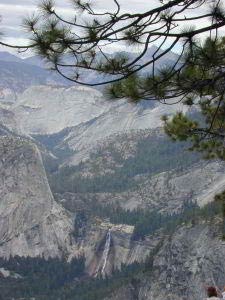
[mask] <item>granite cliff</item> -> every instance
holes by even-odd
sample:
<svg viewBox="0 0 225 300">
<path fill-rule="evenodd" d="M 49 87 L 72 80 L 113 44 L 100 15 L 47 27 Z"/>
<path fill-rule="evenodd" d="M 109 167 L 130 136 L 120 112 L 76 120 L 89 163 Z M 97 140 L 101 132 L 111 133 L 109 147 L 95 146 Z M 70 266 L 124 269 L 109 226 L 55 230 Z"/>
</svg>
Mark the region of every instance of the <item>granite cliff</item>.
<svg viewBox="0 0 225 300">
<path fill-rule="evenodd" d="M 138 274 L 132 282 L 122 287 L 106 300 L 121 300 L 125 299 L 130 300 L 165 300 L 163 299 L 172 300 L 176 299 L 185 300 L 197 300 L 206 298 L 205 289 L 206 285 L 216 285 L 220 287 L 224 286 L 225 266 L 224 258 L 225 252 L 225 244 L 221 238 L 221 220 L 214 220 L 213 223 L 202 222 L 192 225 L 181 226 L 173 235 L 166 238 L 153 259 L 151 263 L 146 269 L 144 274 Z"/>
<path fill-rule="evenodd" d="M 40 69 L 34 78 L 29 78 L 26 65 L 25 78 L 15 82 L 16 87 L 16 100 L 15 104 L 5 103 L 0 106 L 0 257 L 16 256 L 53 258 L 58 257 L 71 261 L 73 257 L 85 256 L 85 276 L 94 278 L 109 275 L 122 266 L 137 262 L 141 265 L 140 272 L 133 274 L 132 280 L 127 280 L 106 297 L 101 297 L 110 300 L 162 300 L 167 299 L 198 300 L 204 298 L 204 284 L 224 285 L 225 271 L 225 245 L 221 238 L 221 218 L 213 216 L 211 221 L 200 219 L 195 222 L 178 223 L 177 228 L 169 233 L 162 228 L 139 239 L 134 238 L 135 226 L 128 223 L 116 224 L 110 221 L 110 216 L 101 217 L 93 210 L 115 207 L 126 214 L 136 211 L 141 214 L 147 211 L 160 212 L 164 216 L 179 212 L 187 201 L 196 203 L 202 207 L 213 201 L 215 195 L 223 191 L 225 182 L 224 165 L 216 161 L 205 162 L 194 156 L 183 155 L 184 146 L 172 147 L 162 134 L 160 116 L 165 113 L 171 114 L 182 106 L 170 109 L 143 102 L 135 106 L 123 100 L 119 102 L 106 102 L 101 92 L 91 89 L 78 87 L 32 86 L 38 84 L 44 84 L 49 80 L 46 76 L 43 83 Z M 7 84 L 6 80 L 2 87 L 8 96 Z M 5 268 L 0 268 L 0 273 L 11 274 Z M 57 190 L 63 181 L 71 183 Z M 83 213 L 87 213 L 83 219 L 78 217 Z M 149 159 L 140 161 L 140 157 Z M 11 99 L 7 96 L 4 101 Z M 14 64 L 21 64 L 15 60 Z M 1 76 L 5 74 L 3 68 Z"/>
<path fill-rule="evenodd" d="M 4 136 L 0 138 L 0 165 L 0 200 L 0 256 L 4 256 L 9 257 L 10 255 L 33 256 L 43 255 L 47 257 L 71 253 L 72 249 L 72 237 L 70 236 L 73 226 L 72 217 L 61 207 L 54 201 L 47 179 L 39 151 L 35 145 L 19 137 L 10 137 Z"/>
<path fill-rule="evenodd" d="M 24 138 L 12 136 L 1 136 L 0 140 L 0 212 L 0 257 L 17 256 L 15 255 L 34 257 L 40 256 L 49 257 L 66 257 L 70 260 L 75 256 L 85 255 L 87 272 L 92 275 L 111 273 L 113 269 L 119 268 L 121 263 L 126 264 L 136 261 L 142 261 L 148 254 L 151 248 L 159 241 L 157 237 L 154 241 L 142 242 L 132 242 L 133 227 L 126 225 L 116 225 L 105 222 L 100 219 L 91 219 L 85 224 L 81 235 L 75 236 L 74 219 L 75 221 L 77 211 L 72 213 L 63 208 L 61 204 L 57 203 L 54 199 L 50 189 L 42 162 L 41 156 L 37 146 L 30 141 Z M 110 241 L 108 245 L 108 253 L 103 262 L 104 253 L 107 234 L 110 229 Z"/>
</svg>

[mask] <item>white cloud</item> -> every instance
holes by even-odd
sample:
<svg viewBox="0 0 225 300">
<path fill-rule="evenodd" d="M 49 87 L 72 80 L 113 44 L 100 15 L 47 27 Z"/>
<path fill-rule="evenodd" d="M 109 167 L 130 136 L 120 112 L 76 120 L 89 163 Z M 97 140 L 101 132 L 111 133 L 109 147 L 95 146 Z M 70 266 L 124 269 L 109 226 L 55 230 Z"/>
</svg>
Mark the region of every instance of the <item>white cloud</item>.
<svg viewBox="0 0 225 300">
<path fill-rule="evenodd" d="M 19 43 L 24 42 L 26 37 L 25 32 L 21 26 L 23 18 L 37 11 L 37 4 L 41 2 L 38 0 L 0 0 L 0 10 L 2 17 L 2 22 L 0 27 L 0 31 L 2 30 L 7 37 L 7 41 L 12 41 L 12 43 Z M 157 0 L 119 0 L 121 7 L 122 11 L 135 12 L 144 12 L 156 6 L 160 2 Z M 71 0 L 56 0 L 57 5 L 59 13 L 69 17 L 73 15 L 73 9 L 71 9 Z M 115 8 L 115 3 L 111 0 L 92 0 L 91 3 L 93 3 L 94 7 L 100 12 L 107 10 L 111 10 Z M 206 22 L 202 23 L 198 21 L 199 22 L 195 22 L 196 27 L 200 28 L 208 23 Z M 113 51 L 115 47 L 111 47 L 111 51 Z M 190 11 L 189 15 L 194 13 Z M 124 49 L 125 45 L 120 48 Z M 202 8 L 201 9 L 201 13 L 203 13 Z M 115 48 L 118 50 L 118 47 Z"/>
</svg>

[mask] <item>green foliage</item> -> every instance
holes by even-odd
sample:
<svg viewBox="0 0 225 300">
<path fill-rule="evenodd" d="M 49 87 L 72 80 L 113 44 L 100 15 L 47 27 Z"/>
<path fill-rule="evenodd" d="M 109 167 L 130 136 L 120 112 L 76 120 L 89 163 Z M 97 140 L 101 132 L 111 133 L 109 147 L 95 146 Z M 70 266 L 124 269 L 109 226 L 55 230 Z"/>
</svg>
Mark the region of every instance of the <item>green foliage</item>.
<svg viewBox="0 0 225 300">
<path fill-rule="evenodd" d="M 29 299 L 32 297 L 37 297 L 37 299 L 44 300 L 48 295 L 50 296 L 54 291 L 65 287 L 73 282 L 77 278 L 81 278 L 84 274 L 85 261 L 83 257 L 73 259 L 69 264 L 66 260 L 61 260 L 58 258 L 51 258 L 47 260 L 40 257 L 35 258 L 27 257 L 11 257 L 7 260 L 0 258 L 0 267 L 12 272 L 12 277 L 8 278 L 0 277 L 0 283 L 1 295 L 5 300 L 15 298 L 22 298 Z M 19 273 L 19 277 L 15 276 Z"/>
<path fill-rule="evenodd" d="M 88 218 L 85 212 L 81 210 L 82 211 L 77 212 L 76 217 L 74 223 L 74 236 L 76 240 L 85 236 L 86 229 L 86 225 L 88 220 Z"/>
<path fill-rule="evenodd" d="M 155 209 L 154 211 L 147 209 L 136 209 L 131 211 L 122 209 L 119 205 L 110 204 L 106 205 L 99 204 L 94 198 L 93 201 L 87 203 L 88 208 L 80 212 L 75 223 L 75 227 L 76 237 L 78 232 L 85 231 L 86 221 L 96 216 L 102 219 L 107 219 L 114 224 L 125 224 L 134 226 L 134 231 L 132 237 L 133 240 L 144 240 L 146 236 L 151 235 L 160 230 L 168 234 L 175 232 L 178 227 L 185 223 L 196 222 L 202 219 L 207 221 L 211 220 L 217 215 L 221 216 L 221 208 L 222 206 L 220 201 L 212 202 L 201 208 L 195 203 L 190 200 L 185 201 L 183 205 L 178 212 L 169 214 L 161 213 Z"/>
<path fill-rule="evenodd" d="M 193 119 L 179 112 L 171 119 L 163 118 L 165 125 L 165 131 L 174 141 L 190 141 L 191 145 L 190 149 L 199 151 L 208 159 L 214 158 L 225 159 L 224 141 L 225 133 L 225 85 L 224 76 L 225 50 L 225 37 L 220 38 L 209 38 L 202 44 L 194 40 L 186 47 L 182 57 L 183 61 L 178 63 L 177 69 L 172 66 L 168 66 L 160 68 L 152 75 L 144 75 L 142 76 L 135 74 L 119 82 L 114 83 L 108 89 L 109 94 L 113 97 L 118 98 L 125 97 L 136 103 L 142 99 L 151 100 L 158 100 L 166 104 L 171 104 L 170 99 L 175 99 L 190 107 L 196 107 L 205 122 L 199 124 L 198 119 Z M 188 32 L 193 32 L 193 28 Z"/>
<path fill-rule="evenodd" d="M 187 200 L 184 204 L 180 212 L 171 214 L 161 214 L 156 211 L 150 212 L 143 212 L 138 221 L 135 225 L 135 227 L 133 235 L 133 239 L 139 240 L 140 239 L 144 239 L 146 235 L 150 235 L 155 233 L 159 229 L 164 231 L 165 233 L 170 234 L 176 231 L 176 229 L 184 223 L 197 222 L 198 219 L 211 220 L 217 215 L 221 215 L 221 204 L 213 202 L 207 205 L 203 208 L 200 208 L 197 204 Z"/>
<path fill-rule="evenodd" d="M 115 161 L 121 167 L 115 167 L 110 174 L 99 175 L 97 167 L 93 167 L 93 176 L 91 177 L 83 176 L 81 171 L 85 168 L 85 163 L 82 163 L 74 167 L 63 167 L 57 172 L 49 175 L 50 184 L 53 191 L 58 193 L 71 192 L 77 193 L 98 192 L 119 192 L 137 188 L 138 182 L 135 177 L 136 175 L 147 174 L 152 176 L 161 172 L 176 169 L 186 168 L 199 161 L 199 156 L 195 154 L 186 152 L 186 160 L 183 159 L 184 152 L 187 147 L 187 143 L 174 143 L 164 136 L 159 136 L 153 135 L 138 142 L 136 153 L 135 156 L 126 159 L 122 159 L 121 154 L 118 154 L 113 148 L 107 150 Z M 102 156 L 101 151 L 92 155 L 91 160 L 95 162 L 97 158 Z"/>
<path fill-rule="evenodd" d="M 171 137 L 173 141 L 186 141 L 189 137 L 192 130 L 197 128 L 198 127 L 198 123 L 195 121 L 193 121 L 185 115 L 183 113 L 179 112 L 173 117 L 171 121 L 168 121 L 168 120 L 165 115 L 162 119 L 165 123 L 164 129 L 165 127 L 165 132 Z"/>
<path fill-rule="evenodd" d="M 123 68 L 129 60 L 129 59 L 125 54 L 121 53 L 119 53 L 112 57 L 106 59 L 104 56 L 98 63 L 97 66 L 99 72 L 104 73 L 115 74 L 113 73 L 117 72 Z"/>
<path fill-rule="evenodd" d="M 51 15 L 53 13 L 54 7 L 54 1 L 52 0 L 44 0 L 39 6 L 40 10 L 45 14 L 47 14 Z"/>
<path fill-rule="evenodd" d="M 198 120 L 188 117 L 181 113 L 178 113 L 171 119 L 164 118 L 166 133 L 174 140 L 179 141 L 190 141 L 192 145 L 191 150 L 196 150 L 202 153 L 206 159 L 213 159 L 217 158 L 225 160 L 225 154 L 224 141 L 225 133 L 225 101 L 224 94 L 225 90 L 224 85 L 224 79 L 221 74 L 221 68 L 225 61 L 225 38 L 217 39 L 215 40 L 207 39 L 203 46 L 196 45 L 190 50 L 191 54 L 187 52 L 187 64 L 179 76 L 174 82 L 182 89 L 188 91 L 183 103 L 190 106 L 198 105 L 200 113 L 204 121 L 203 123 L 199 123 Z"/>
<path fill-rule="evenodd" d="M 131 27 L 124 32 L 124 37 L 126 40 L 128 45 L 135 45 L 140 44 L 140 33 L 141 31 L 139 27 L 138 27 L 132 26 L 134 27 Z M 142 29 L 143 31 L 143 26 Z"/>
<path fill-rule="evenodd" d="M 94 42 L 95 41 L 97 41 L 98 37 L 98 35 L 97 30 L 93 27 L 89 27 L 87 31 L 87 34 L 90 40 Z"/>
<path fill-rule="evenodd" d="M 1 294 L 0 299 L 9 300 L 13 299 L 18 300 L 20 299 L 29 300 L 34 297 L 37 300 L 47 300 L 101 300 L 120 287 L 124 284 L 128 283 L 133 280 L 133 278 L 143 271 L 147 267 L 143 262 L 142 264 L 134 263 L 128 266 L 122 265 L 120 270 L 115 271 L 110 278 L 91 278 L 86 275 L 84 277 L 83 268 L 84 261 L 82 258 L 75 260 L 70 263 L 56 259 L 51 259 L 47 261 L 42 258 L 33 258 L 15 257 L 8 260 L 0 259 L 0 266 L 12 272 L 12 277 L 5 278 L 0 276 L 0 282 Z M 17 278 L 13 277 L 13 275 L 19 274 L 23 276 Z"/>
</svg>

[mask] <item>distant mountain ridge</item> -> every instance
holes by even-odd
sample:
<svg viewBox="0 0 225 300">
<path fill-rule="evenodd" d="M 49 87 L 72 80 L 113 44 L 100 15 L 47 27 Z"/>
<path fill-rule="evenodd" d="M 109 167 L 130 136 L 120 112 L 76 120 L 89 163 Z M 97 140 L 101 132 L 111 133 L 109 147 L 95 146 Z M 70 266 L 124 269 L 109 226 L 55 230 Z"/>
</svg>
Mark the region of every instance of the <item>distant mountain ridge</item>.
<svg viewBox="0 0 225 300">
<path fill-rule="evenodd" d="M 26 59 L 22 59 L 16 56 L 6 52 L 0 52 L 0 101 L 11 102 L 16 102 L 18 95 L 28 88 L 32 86 L 39 85 L 47 85 L 51 84 L 56 85 L 66 85 L 64 86 L 72 85 L 67 81 L 63 80 L 59 75 L 51 71 L 45 69 L 41 66 L 34 65 L 27 63 Z"/>
<path fill-rule="evenodd" d="M 48 66 L 45 60 L 37 55 L 32 56 L 25 58 L 21 58 L 18 56 L 11 54 L 7 52 L 0 52 L 0 60 L 9 63 L 21 63 L 21 73 L 26 69 L 25 65 L 33 67 L 33 71 L 37 73 L 38 67 L 44 70 L 39 70 L 43 79 L 42 82 L 37 78 L 36 81 L 40 84 L 48 84 L 51 82 L 55 84 L 60 83 L 64 85 L 72 85 L 73 83 L 60 77 L 57 73 L 51 72 L 50 73 L 45 70 Z M 111 75 L 101 74 L 92 71 L 86 70 L 81 70 L 80 75 L 81 81 L 88 83 L 96 83 L 107 80 L 113 78 Z M 179 56 L 175 52 L 170 52 L 158 60 L 158 65 L 161 67 L 168 65 L 173 65 L 177 60 Z M 148 50 L 144 56 L 139 60 L 138 64 L 141 64 L 152 59 L 153 54 L 157 51 L 157 55 L 161 54 L 163 50 L 157 48 L 157 46 L 151 46 Z M 122 51 L 124 52 L 116 52 L 111 54 L 107 54 L 109 58 L 118 55 L 124 55 L 128 57 L 130 61 L 134 60 L 141 53 L 136 53 L 128 52 Z M 64 63 L 73 64 L 74 58 L 70 56 L 64 55 Z M 151 66 L 143 70 L 143 72 L 148 72 L 151 70 Z M 24 91 L 23 87 L 17 88 L 16 91 L 19 92 Z M 104 59 L 100 53 L 97 55 L 99 60 Z M 31 86 L 28 81 L 26 87 Z M 95 88 L 101 89 L 103 88 L 98 86 Z M 20 69 L 19 64 L 16 68 Z M 67 72 L 67 68 L 63 71 Z"/>
<path fill-rule="evenodd" d="M 1 61 L 10 62 L 23 62 L 23 58 L 22 60 L 19 56 L 17 56 L 5 51 L 1 51 L 3 52 L 0 51 L 0 58 Z"/>
</svg>

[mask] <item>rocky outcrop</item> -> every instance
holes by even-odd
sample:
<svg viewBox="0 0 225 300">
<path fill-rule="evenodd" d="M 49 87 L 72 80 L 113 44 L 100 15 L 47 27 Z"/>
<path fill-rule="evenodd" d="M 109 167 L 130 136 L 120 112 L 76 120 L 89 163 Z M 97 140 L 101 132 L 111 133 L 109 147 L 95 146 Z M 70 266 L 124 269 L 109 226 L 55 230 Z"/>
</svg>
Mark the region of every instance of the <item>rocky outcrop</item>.
<svg viewBox="0 0 225 300">
<path fill-rule="evenodd" d="M 82 229 L 82 235 L 75 236 L 76 225 L 74 229 L 74 219 L 76 216 L 76 209 L 74 214 L 70 213 L 54 200 L 47 179 L 38 148 L 31 142 L 23 138 L 6 136 L 0 137 L 0 253 L 0 257 L 6 257 L 18 255 L 23 256 L 66 257 L 70 259 L 75 256 L 84 255 L 86 259 L 87 270 L 91 275 L 96 276 L 101 272 L 103 274 L 109 274 L 114 269 L 119 268 L 122 263 L 127 264 L 136 261 L 143 260 L 148 254 L 151 248 L 158 243 L 158 237 L 152 238 L 143 242 L 136 242 L 132 241 L 133 226 L 124 225 L 116 225 L 105 222 L 99 219 L 91 219 Z M 108 231 L 110 230 L 110 241 L 108 241 L 108 251 L 105 250 Z"/>
<path fill-rule="evenodd" d="M 225 251 L 225 245 L 221 238 L 221 228 L 219 224 L 216 225 L 203 223 L 190 228 L 186 227 L 181 227 L 170 239 L 165 241 L 163 246 L 156 257 L 153 264 L 154 272 L 152 278 L 157 278 L 157 281 L 153 280 L 151 285 L 145 288 L 140 291 L 140 296 L 144 294 L 150 287 L 151 293 L 146 299 L 150 300 L 152 296 L 156 299 L 174 299 L 173 297 L 180 297 L 180 299 L 191 299 L 195 300 L 205 298 L 205 285 L 215 285 L 223 287 L 225 274 L 225 263 L 224 259 Z"/>
<path fill-rule="evenodd" d="M 135 105 L 129 103 L 125 100 L 115 102 L 111 102 L 102 114 L 97 117 L 96 118 L 72 128 L 69 134 L 64 140 L 64 144 L 66 143 L 70 149 L 77 151 L 70 160 L 70 164 L 76 165 L 82 160 L 86 159 L 94 147 L 102 143 L 102 141 L 106 140 L 111 136 L 121 133 L 130 133 L 131 131 L 135 131 L 147 129 L 155 129 L 162 125 L 161 116 L 165 114 L 170 114 L 175 113 L 176 110 L 182 110 L 182 106 L 176 106 L 169 109 L 163 106 L 153 106 L 151 102 L 146 104 L 142 103 Z"/>
<path fill-rule="evenodd" d="M 4 102 L 9 104 L 15 103 L 18 99 L 18 95 L 28 88 L 32 86 L 53 84 L 54 85 L 60 85 L 70 86 L 71 84 L 68 80 L 64 80 L 60 75 L 46 69 L 43 64 L 39 64 L 39 65 L 31 63 L 30 59 L 22 59 L 9 53 L 5 52 L 0 52 L 0 102 Z"/>
<path fill-rule="evenodd" d="M 16 119 L 14 113 L 7 108 L 2 105 L 0 105 L 0 125 L 5 127 L 9 130 L 16 133 L 19 133 L 17 124 Z"/>
<path fill-rule="evenodd" d="M 143 176 L 140 181 L 143 181 L 134 192 L 130 192 L 127 196 L 124 192 L 124 195 L 127 201 L 120 201 L 125 204 L 125 208 L 135 208 L 139 207 L 159 210 L 166 213 L 179 210 L 181 208 L 185 201 L 191 201 L 195 202 L 201 207 L 214 200 L 215 195 L 220 193 L 224 190 L 225 182 L 225 178 L 224 171 L 225 167 L 224 163 L 212 161 L 207 163 L 203 161 L 204 162 L 197 163 L 186 169 L 180 169 L 160 173 L 153 176 Z M 123 194 L 119 194 L 119 198 L 123 198 Z"/>
<path fill-rule="evenodd" d="M 0 140 L 0 234 L 0 256 L 7 257 L 11 255 L 30 256 L 35 256 L 44 255 L 45 257 L 67 255 L 71 253 L 73 249 L 73 242 L 71 234 L 73 230 L 73 220 L 66 210 L 55 202 L 51 193 L 38 149 L 35 145 L 28 142 L 24 139 L 13 137 L 1 137 Z"/>
<path fill-rule="evenodd" d="M 138 143 L 162 124 L 160 118 L 164 114 L 172 114 L 177 110 L 181 110 L 182 106 L 157 106 L 144 102 L 134 105 L 124 100 L 117 102 L 106 102 L 100 92 L 89 88 L 77 87 L 68 88 L 59 86 L 32 86 L 38 84 L 45 84 L 50 81 L 54 83 L 54 78 L 40 68 L 28 67 L 19 62 L 14 62 L 10 65 L 5 62 L 0 62 L 1 68 L 0 101 L 6 103 L 0 107 L 0 257 L 23 256 L 66 257 L 69 261 L 75 256 L 84 255 L 86 259 L 86 272 L 93 277 L 107 275 L 124 264 L 128 265 L 134 262 L 143 262 L 154 252 L 151 262 L 144 273 L 136 274 L 136 279 L 118 289 L 108 300 L 190 300 L 204 299 L 204 284 L 224 285 L 225 271 L 225 246 L 220 237 L 220 220 L 215 220 L 214 224 L 203 222 L 196 225 L 183 225 L 170 236 L 165 236 L 161 230 L 139 242 L 133 239 L 134 226 L 112 224 L 108 221 L 92 217 L 79 227 L 75 222 L 79 211 L 95 201 L 100 205 L 114 204 L 124 209 L 132 210 L 137 208 L 155 210 L 165 213 L 177 212 L 186 200 L 196 201 L 201 207 L 211 201 L 216 194 L 222 191 L 225 183 L 224 166 L 218 162 L 202 163 L 195 163 L 184 169 L 180 168 L 165 170 L 154 173 L 138 173 L 134 175 L 135 188 L 113 193 L 82 194 L 68 194 L 56 202 L 49 187 L 39 150 L 30 139 L 17 137 L 16 134 L 34 134 L 47 135 L 53 139 L 54 149 L 47 147 L 56 157 L 46 151 L 46 156 L 57 160 L 57 151 L 64 151 L 63 165 L 76 165 L 86 160 L 83 175 L 94 176 L 99 171 L 98 175 L 112 174 L 123 165 L 123 161 L 136 155 Z M 6 278 L 12 275 L 7 269 L 0 268 L 0 275 Z M 96 159 L 96 149 L 102 151 Z M 163 135 L 160 128 L 155 136 Z M 119 152 L 121 160 L 114 159 Z M 34 71 L 36 76 L 30 76 Z"/>
<path fill-rule="evenodd" d="M 27 88 L 33 85 L 41 84 L 45 84 L 47 80 L 48 72 L 41 68 L 23 63 L 23 59 L 18 59 L 18 61 L 14 61 L 10 60 L 6 61 L 0 57 L 0 101 L 9 102 L 13 103 L 13 102 L 17 101 L 17 95 L 22 92 Z"/>
<path fill-rule="evenodd" d="M 71 127 L 90 120 L 103 113 L 107 105 L 103 104 L 102 94 L 95 90 L 86 88 L 78 87 L 67 88 L 58 86 L 33 86 L 22 93 L 24 94 L 19 95 L 17 103 L 12 108 L 12 110 L 16 115 L 23 132 L 29 134 L 51 134 L 56 133 L 68 127 Z"/>
<path fill-rule="evenodd" d="M 178 110 L 184 109 L 181 105 L 167 107 L 165 106 L 156 106 L 147 101 L 136 105 L 129 103 L 125 100 L 115 101 L 106 101 L 102 93 L 94 89 L 78 86 L 69 88 L 52 86 L 36 86 L 28 89 L 18 96 L 18 100 L 12 108 L 12 110 L 15 114 L 23 132 L 27 134 L 37 134 L 44 135 L 58 133 L 69 127 L 67 135 L 63 137 L 62 144 L 68 145 L 71 150 L 76 150 L 76 154 L 71 161 L 75 164 L 87 155 L 92 147 L 96 146 L 99 142 L 113 134 L 135 130 L 160 127 L 162 123 L 160 118 L 164 114 L 171 114 Z"/>
<path fill-rule="evenodd" d="M 205 161 L 195 164 L 185 170 L 177 169 L 171 171 L 163 172 L 153 176 L 147 175 L 137 176 L 136 179 L 139 184 L 135 187 L 124 192 L 104 193 L 86 193 L 80 194 L 66 193 L 57 197 L 64 207 L 70 210 L 75 211 L 79 206 L 88 209 L 88 205 L 93 208 L 93 203 L 100 206 L 112 205 L 127 210 L 143 209 L 156 210 L 166 214 L 180 211 L 183 207 L 184 203 L 191 201 L 195 202 L 201 207 L 213 201 L 215 196 L 224 190 L 225 182 L 225 178 L 224 171 L 225 167 L 224 163 L 214 161 L 206 163 Z"/>
<path fill-rule="evenodd" d="M 127 225 L 116 225 L 108 222 L 104 222 L 99 219 L 95 219 L 88 225 L 85 234 L 77 239 L 77 248 L 76 255 L 84 255 L 86 259 L 86 263 L 87 271 L 90 275 L 95 277 L 99 275 L 105 276 L 107 274 L 111 274 L 112 271 L 116 269 L 120 269 L 122 263 L 127 265 L 136 262 L 143 262 L 162 239 L 162 235 L 158 234 L 148 237 L 143 241 L 136 241 L 132 239 L 134 227 Z"/>
<path fill-rule="evenodd" d="M 176 299 L 183 300 L 197 300 L 205 298 L 205 286 L 210 285 L 216 285 L 222 288 L 224 286 L 225 270 L 225 262 L 224 258 L 225 252 L 225 243 L 221 240 L 220 221 L 213 221 L 217 224 L 202 223 L 194 226 L 183 226 L 176 231 L 173 235 L 165 239 L 163 245 L 155 256 L 151 267 L 146 271 L 146 275 L 141 277 L 137 274 L 136 282 L 138 282 L 136 288 L 131 284 L 124 286 L 113 294 L 112 297 L 106 299 L 129 300 L 172 300 Z M 125 298 L 123 297 L 129 295 Z"/>
</svg>

